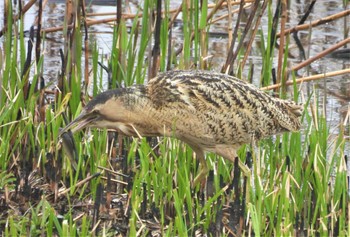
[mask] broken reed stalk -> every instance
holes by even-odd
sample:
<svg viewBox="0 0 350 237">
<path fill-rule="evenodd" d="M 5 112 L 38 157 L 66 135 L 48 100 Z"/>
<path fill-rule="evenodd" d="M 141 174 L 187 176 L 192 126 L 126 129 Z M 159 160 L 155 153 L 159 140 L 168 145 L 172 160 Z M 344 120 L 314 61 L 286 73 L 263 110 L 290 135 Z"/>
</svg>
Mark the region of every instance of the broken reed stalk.
<svg viewBox="0 0 350 237">
<path fill-rule="evenodd" d="M 87 18 L 87 26 L 90 26 L 98 24 L 104 24 L 114 22 L 117 20 L 117 17 L 112 17 L 110 18 L 109 18 L 94 20 Z M 173 16 L 169 24 L 169 28 L 171 26 L 180 12 L 182 11 L 181 6 L 179 8 L 168 11 L 171 13 L 175 13 L 174 18 Z M 58 26 L 60 27 L 53 27 L 44 29 L 42 30 L 46 33 L 51 33 L 63 30 L 63 26 Z M 143 13 L 138 13 L 140 14 L 122 14 L 122 18 L 125 19 L 133 19 L 136 17 L 142 17 L 143 15 Z M 215 12 L 212 11 L 216 10 L 221 7 L 213 7 L 215 8 L 211 11 L 213 12 L 212 14 L 213 16 Z M 74 26 L 71 25 L 68 25 L 68 29 L 70 29 Z M 210 13 L 208 16 L 208 19 L 210 19 L 209 17 Z M 220 0 L 222 1 L 224 0 Z"/>
<path fill-rule="evenodd" d="M 177 17 L 180 13 L 182 10 L 182 3 L 176 10 L 174 15 L 172 16 L 168 26 L 168 30 L 169 30 L 171 29 L 173 24 L 175 21 Z"/>
<path fill-rule="evenodd" d="M 348 38 L 343 40 L 339 42 L 333 46 L 327 49 L 312 57 L 306 60 L 295 66 L 291 69 L 291 71 L 295 71 L 308 65 L 314 61 L 323 57 L 337 49 L 349 43 L 350 43 L 350 37 Z"/>
<path fill-rule="evenodd" d="M 254 19 L 260 2 L 259 1 L 255 1 L 255 2 L 253 5 L 244 29 L 237 46 L 235 51 L 233 54 L 231 51 L 229 53 L 230 57 L 227 58 L 226 63 L 222 70 L 222 72 L 226 72 L 230 75 L 233 75 L 233 67 L 234 61 L 235 61 L 242 46 L 243 46 L 244 40 L 248 34 L 251 28 L 252 23 Z M 234 44 L 231 44 L 230 51 L 234 47 Z M 243 5 L 240 5 L 240 11 L 242 6 Z"/>
<path fill-rule="evenodd" d="M 250 53 L 251 51 L 252 46 L 255 38 L 255 36 L 259 28 L 260 24 L 263 14 L 265 11 L 268 2 L 269 1 L 265 0 L 264 1 L 256 21 L 255 26 L 252 33 L 251 37 L 250 37 L 244 57 L 241 63 L 241 68 L 243 69 Z"/>
<path fill-rule="evenodd" d="M 228 0 L 227 3 L 228 3 L 227 8 L 228 13 L 226 14 L 228 15 L 227 20 L 227 24 L 228 38 L 228 42 L 232 42 L 232 38 L 233 32 L 232 26 L 233 18 L 232 20 L 233 15 L 231 5 L 231 0 Z"/>
<path fill-rule="evenodd" d="M 300 78 L 295 80 L 295 83 L 298 84 L 305 82 L 312 81 L 325 78 L 328 77 L 332 77 L 350 73 L 350 68 L 346 69 L 331 72 L 318 74 L 306 77 Z M 280 84 L 276 84 L 259 88 L 262 90 L 270 90 L 278 88 L 282 86 L 281 82 Z M 294 83 L 294 81 L 288 80 L 290 81 L 286 81 L 285 84 L 286 86 L 293 85 Z"/>
<path fill-rule="evenodd" d="M 238 32 L 241 16 L 243 8 L 243 3 L 242 1 L 239 7 L 237 19 L 234 31 L 229 49 L 227 54 L 227 58 L 224 66 L 222 67 L 221 72 L 228 73 L 229 70 L 232 70 L 233 66 L 232 62 L 234 55 L 233 56 L 233 51 L 234 47 Z"/>
<path fill-rule="evenodd" d="M 213 9 L 207 16 L 207 21 L 209 21 L 217 11 L 223 4 L 225 0 L 219 0 L 215 5 Z"/>
<path fill-rule="evenodd" d="M 292 28 L 285 30 L 284 34 L 289 34 L 298 31 L 303 30 L 320 25 L 325 24 L 331 21 L 350 15 L 350 9 L 348 10 L 342 11 L 342 12 L 331 15 L 327 17 L 316 20 L 310 23 L 311 24 L 306 24 L 298 25 Z M 281 36 L 281 32 L 276 35 L 277 38 Z"/>
<path fill-rule="evenodd" d="M 73 187 L 72 186 L 63 190 L 59 192 L 58 193 L 58 197 L 62 196 L 62 195 L 66 194 L 73 188 L 77 188 L 88 182 L 94 178 L 98 177 L 100 174 L 101 173 L 96 173 L 92 175 L 91 175 L 80 181 Z M 47 196 L 46 198 L 48 198 Z"/>
<path fill-rule="evenodd" d="M 20 17 L 25 14 L 36 2 L 38 0 L 30 0 L 22 9 L 21 13 L 15 16 L 14 16 L 13 20 L 16 21 L 22 18 Z M 6 31 L 7 29 L 7 24 L 5 23 L 3 28 L 1 29 L 0 34 L 0 39 Z M 6 2 L 8 1 L 5 1 L 5 14 L 8 8 Z M 7 19 L 6 14 L 4 17 L 4 22 Z"/>
<path fill-rule="evenodd" d="M 233 10 L 228 13 L 213 19 L 210 23 L 211 24 L 213 24 L 224 19 L 229 17 L 229 14 L 233 14 L 238 12 L 239 10 L 240 9 L 237 9 Z M 251 7 L 252 3 L 246 3 L 247 4 L 243 4 L 243 9 L 246 9 Z M 244 3 L 246 2 L 242 2 Z"/>
<path fill-rule="evenodd" d="M 130 178 L 130 176 L 125 174 L 111 169 L 98 165 L 97 168 L 109 173 L 114 175 L 115 176 L 121 176 L 126 178 Z"/>
<path fill-rule="evenodd" d="M 114 18 L 109 18 L 97 20 L 92 20 L 88 18 L 87 17 L 86 25 L 89 26 L 100 24 L 104 24 L 112 22 L 115 22 L 117 19 L 117 17 L 112 17 Z M 46 33 L 51 33 L 59 31 L 61 31 L 65 28 L 62 26 L 58 26 L 60 27 L 52 27 L 44 29 L 42 30 Z M 122 18 L 125 19 L 132 19 L 136 17 L 137 16 L 142 16 L 142 14 L 123 14 Z M 72 24 L 68 24 L 67 27 L 67 29 L 72 29 L 73 27 L 73 25 Z"/>
<path fill-rule="evenodd" d="M 116 12 L 107 12 L 103 13 L 87 13 L 87 15 L 88 17 L 93 16 L 112 16 L 116 15 Z M 232 1 L 230 2 L 232 3 L 228 4 L 225 2 L 224 1 L 221 5 L 221 7 L 223 7 L 230 5 L 233 6 L 238 5 L 239 5 L 241 1 Z M 168 13 L 172 13 L 181 12 L 182 7 L 180 5 L 178 8 L 169 10 Z M 214 8 L 218 5 L 216 4 L 208 4 L 208 8 Z M 250 3 L 256 1 L 254 0 L 243 0 L 242 2 L 246 3 Z M 161 11 L 162 14 L 166 13 L 164 12 L 166 11 Z"/>
<path fill-rule="evenodd" d="M 110 181 L 115 183 L 124 185 L 128 185 L 128 183 L 121 180 L 117 179 L 110 178 Z M 108 180 L 108 178 L 103 176 L 102 175 L 101 179 L 106 180 Z"/>
<path fill-rule="evenodd" d="M 231 44 L 228 51 L 226 61 L 224 66 L 222 67 L 221 72 L 228 73 L 228 71 L 232 69 L 233 67 L 232 61 L 233 59 L 233 49 L 236 42 L 239 26 L 239 25 L 241 21 L 241 17 L 244 5 L 242 1 L 241 4 L 239 6 L 237 19 L 234 32 L 233 33 L 232 37 Z"/>
<path fill-rule="evenodd" d="M 330 48 L 323 51 L 315 56 L 308 59 L 304 61 L 290 69 L 290 71 L 296 71 L 310 64 L 314 61 L 323 57 L 337 49 L 349 43 L 350 43 L 350 37 L 346 39 L 341 41 L 335 45 Z M 333 72 L 314 75 L 313 76 L 305 77 L 296 80 L 296 84 L 303 82 L 321 79 L 327 77 L 335 76 L 340 75 L 347 73 L 350 73 L 350 69 L 343 69 L 345 70 L 341 70 Z M 268 90 L 280 88 L 282 86 L 286 86 L 291 85 L 295 82 L 291 81 L 287 81 L 284 83 L 277 83 L 273 85 L 261 88 L 263 90 Z"/>
</svg>

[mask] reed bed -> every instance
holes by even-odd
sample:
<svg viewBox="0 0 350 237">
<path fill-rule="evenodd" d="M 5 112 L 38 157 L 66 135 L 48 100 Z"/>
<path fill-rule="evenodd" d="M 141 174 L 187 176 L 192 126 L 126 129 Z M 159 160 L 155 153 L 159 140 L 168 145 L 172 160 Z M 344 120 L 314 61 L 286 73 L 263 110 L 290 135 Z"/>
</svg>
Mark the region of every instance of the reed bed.
<svg viewBox="0 0 350 237">
<path fill-rule="evenodd" d="M 43 11 L 47 2 L 31 0 L 23 6 L 5 1 L 4 26 L 0 33 L 0 168 L 0 235 L 5 236 L 42 235 L 49 236 L 265 236 L 350 236 L 349 165 L 350 109 L 335 127 L 328 123 L 324 112 L 327 105 L 320 98 L 319 92 L 310 81 L 341 75 L 349 75 L 349 68 L 303 77 L 298 77 L 298 71 L 349 43 L 348 27 L 345 23 L 344 40 L 312 57 L 302 59 L 297 65 L 291 66 L 289 52 L 290 36 L 309 27 L 310 31 L 321 24 L 347 19 L 350 13 L 348 0 L 343 1 L 343 11 L 309 23 L 302 22 L 288 29 L 286 22 L 289 6 L 285 0 L 281 0 L 274 4 L 270 1 L 217 1 L 214 5 L 202 0 L 184 1 L 175 9 L 170 9 L 170 1 L 144 0 L 136 12 L 129 12 L 128 2 L 117 1 L 115 11 L 101 20 L 93 20 L 85 1 L 73 1 L 66 5 L 64 21 L 60 27 L 48 28 L 42 27 Z M 227 22 L 227 59 L 221 66 L 221 71 L 251 81 L 270 93 L 304 103 L 303 128 L 300 132 L 285 134 L 266 139 L 256 144 L 245 145 L 239 151 L 240 164 L 232 164 L 213 154 L 207 154 L 207 162 L 211 170 L 205 188 L 190 185 L 199 169 L 190 147 L 172 138 L 128 138 L 114 131 L 91 130 L 75 134 L 73 140 L 66 139 L 63 144 L 58 136 L 61 128 L 78 115 L 84 105 L 95 95 L 106 89 L 142 84 L 162 71 L 177 69 L 211 69 L 211 56 L 208 50 L 211 30 L 217 22 Z M 43 77 L 45 57 L 43 48 L 51 33 L 61 31 L 63 39 L 60 52 L 61 64 L 53 84 Z M 91 25 L 111 23 L 113 38 L 107 60 L 92 37 Z M 34 3 L 37 8 L 37 17 L 29 32 L 24 32 L 24 16 Z M 253 64 L 249 60 L 252 50 L 260 52 L 262 72 L 255 72 Z M 180 45 L 174 45 L 174 23 L 181 25 L 182 36 Z M 311 1 L 309 8 L 305 13 L 304 21 L 308 15 L 316 1 Z M 306 93 L 305 83 L 313 87 L 311 94 Z M 262 27 L 262 17 L 267 19 L 268 26 Z M 254 44 L 256 37 L 260 37 L 261 44 Z M 349 97 L 343 96 L 342 100 L 349 102 Z"/>
</svg>

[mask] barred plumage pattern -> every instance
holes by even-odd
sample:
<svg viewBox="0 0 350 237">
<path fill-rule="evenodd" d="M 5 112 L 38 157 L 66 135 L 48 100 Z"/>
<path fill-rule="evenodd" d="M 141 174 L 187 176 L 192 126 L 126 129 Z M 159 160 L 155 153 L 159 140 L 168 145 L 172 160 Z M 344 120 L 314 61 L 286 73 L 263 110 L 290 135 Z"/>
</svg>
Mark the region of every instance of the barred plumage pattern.
<svg viewBox="0 0 350 237">
<path fill-rule="evenodd" d="M 204 151 L 212 151 L 232 161 L 236 155 L 236 150 L 243 144 L 258 140 L 262 138 L 288 131 L 296 131 L 300 129 L 300 119 L 303 109 L 302 105 L 272 97 L 252 85 L 234 77 L 218 73 L 196 70 L 198 71 L 171 71 L 164 73 L 149 81 L 147 85 L 140 85 L 122 89 L 111 90 L 100 94 L 90 101 L 84 109 L 80 117 L 66 127 L 70 128 L 80 120 L 85 119 L 75 130 L 88 126 L 93 127 L 117 129 L 129 136 L 173 136 L 189 144 L 197 154 L 204 168 L 200 175 L 203 176 L 207 172 L 204 160 Z M 197 181 L 203 178 L 199 177 Z"/>
</svg>

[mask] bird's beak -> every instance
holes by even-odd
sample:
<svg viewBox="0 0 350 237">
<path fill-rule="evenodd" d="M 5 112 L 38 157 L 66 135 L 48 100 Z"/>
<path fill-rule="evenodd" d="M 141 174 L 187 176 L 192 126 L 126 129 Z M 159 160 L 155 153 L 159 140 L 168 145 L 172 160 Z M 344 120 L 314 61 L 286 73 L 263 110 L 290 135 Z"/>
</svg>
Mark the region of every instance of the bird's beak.
<svg viewBox="0 0 350 237">
<path fill-rule="evenodd" d="M 74 133 L 84 128 L 85 127 L 94 120 L 97 119 L 95 118 L 97 117 L 92 114 L 86 113 L 86 111 L 83 111 L 76 119 L 71 122 L 64 128 L 60 131 L 59 136 L 61 136 L 68 131 L 71 130 L 72 133 Z"/>
</svg>

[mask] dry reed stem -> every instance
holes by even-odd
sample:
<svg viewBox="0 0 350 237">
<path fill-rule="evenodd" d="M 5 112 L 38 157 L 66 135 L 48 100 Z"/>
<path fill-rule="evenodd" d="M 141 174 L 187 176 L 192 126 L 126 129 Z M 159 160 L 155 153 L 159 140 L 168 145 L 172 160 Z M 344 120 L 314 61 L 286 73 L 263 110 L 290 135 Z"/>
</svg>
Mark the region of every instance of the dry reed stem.
<svg viewBox="0 0 350 237">
<path fill-rule="evenodd" d="M 350 43 L 350 37 L 348 38 L 343 40 L 339 42 L 333 46 L 323 51 L 317 55 L 314 56 L 300 63 L 292 68 L 291 71 L 295 71 L 308 65 L 314 61 L 323 57 L 337 49 L 347 44 L 348 43 Z"/>
<path fill-rule="evenodd" d="M 209 21 L 217 11 L 220 7 L 221 8 L 225 0 L 219 0 L 215 5 L 213 9 L 214 10 L 211 10 L 209 14 L 207 16 L 207 21 Z"/>
<path fill-rule="evenodd" d="M 126 185 L 128 185 L 128 183 L 117 179 L 110 178 L 110 182 L 111 181 L 115 183 Z M 102 175 L 101 179 L 106 180 L 108 180 L 107 177 L 103 177 Z"/>
<path fill-rule="evenodd" d="M 87 15 L 88 17 L 103 16 L 114 16 L 116 15 L 116 11 L 114 12 L 98 13 L 88 13 Z M 176 13 L 178 10 L 178 8 L 174 9 L 171 9 L 167 12 L 170 13 Z M 142 17 L 143 14 L 142 13 L 139 14 L 121 14 L 124 15 L 133 15 L 135 17 L 140 15 L 141 14 Z M 162 14 L 166 13 L 164 12 L 166 11 L 161 11 Z M 156 11 L 155 11 L 156 13 L 158 12 Z"/>
<path fill-rule="evenodd" d="M 22 10 L 21 14 L 19 14 L 15 16 L 14 16 L 13 20 L 16 21 L 22 18 L 20 17 L 25 13 L 35 4 L 37 0 L 30 0 L 22 9 Z M 1 29 L 0 34 L 0 39 L 6 31 L 7 29 L 7 25 L 3 25 L 5 26 Z M 7 10 L 7 6 L 6 9 L 4 10 Z M 6 4 L 5 5 L 6 7 Z"/>
<path fill-rule="evenodd" d="M 345 74 L 350 73 L 350 68 L 346 69 L 331 72 L 318 74 L 306 77 L 300 78 L 295 80 L 295 83 L 298 84 L 305 82 L 312 81 L 325 78 L 328 77 L 332 77 L 341 75 Z M 262 90 L 270 90 L 278 88 L 282 86 L 280 82 L 279 84 L 276 84 L 260 88 Z M 290 81 L 286 81 L 285 84 L 286 86 L 293 85 L 294 83 L 294 81 L 288 80 Z"/>
<path fill-rule="evenodd" d="M 87 20 L 86 25 L 89 26 L 95 25 L 98 24 L 106 24 L 111 22 L 115 22 L 117 19 L 117 17 L 112 17 L 114 18 L 109 18 L 97 20 L 93 20 L 88 18 L 85 20 Z M 60 27 L 52 27 L 44 29 L 43 28 L 43 32 L 47 33 L 51 33 L 59 31 L 62 31 L 64 27 L 62 26 L 58 26 Z M 132 19 L 136 17 L 137 16 L 139 17 L 143 15 L 141 14 L 123 14 L 122 17 L 124 19 Z M 67 29 L 72 29 L 73 25 L 72 24 L 68 24 L 70 25 L 67 25 Z"/>
<path fill-rule="evenodd" d="M 264 13 L 267 6 L 268 1 L 266 0 L 264 0 L 260 13 L 256 21 L 255 26 L 252 33 L 251 37 L 250 37 L 244 57 L 241 63 L 241 68 L 243 69 L 245 65 L 249 55 L 251 51 L 252 45 L 254 41 L 256 34 L 259 28 L 258 25 L 259 27 L 263 14 Z"/>
<path fill-rule="evenodd" d="M 98 24 L 107 24 L 112 22 L 116 22 L 117 18 L 118 17 L 110 17 L 112 18 L 96 19 L 86 18 L 87 22 L 87 26 L 90 26 Z M 221 1 L 216 4 L 209 4 L 210 8 L 214 8 L 208 15 L 207 19 L 210 20 L 217 10 L 226 5 L 228 4 L 223 2 L 225 1 L 223 0 L 219 0 Z M 182 10 L 182 5 L 180 5 L 179 8 L 170 10 L 169 13 L 174 13 L 174 14 L 169 24 L 170 28 L 179 14 Z M 63 30 L 63 26 L 58 26 L 60 27 L 52 27 L 44 29 L 43 28 L 43 32 L 47 33 L 51 33 Z M 141 13 L 137 14 L 122 14 L 122 18 L 125 19 L 133 19 L 136 17 L 142 17 L 144 13 Z M 224 15 L 224 16 L 217 18 L 211 22 L 213 23 L 224 18 L 228 17 L 228 15 Z M 87 18 L 89 16 L 99 16 L 96 14 L 87 14 Z M 245 3 L 249 3 L 254 2 L 253 0 L 246 0 Z M 238 2 L 233 2 L 232 5 L 237 5 L 240 3 Z M 68 25 L 68 29 L 72 29 L 72 25 Z M 245 8 L 250 6 L 252 4 L 248 4 Z M 111 13 L 107 13 L 109 14 L 104 14 L 107 15 L 111 15 Z M 234 13 L 238 10 L 234 10 L 233 13 Z M 162 13 L 164 12 L 163 10 Z"/>
<path fill-rule="evenodd" d="M 227 20 L 227 24 L 228 26 L 227 25 L 228 37 L 228 42 L 232 42 L 233 32 L 232 25 L 233 19 L 232 21 L 233 14 L 231 4 L 231 0 L 228 0 L 227 3 L 228 3 L 227 8 L 228 13 L 226 14 L 228 15 Z"/>
<path fill-rule="evenodd" d="M 277 83 L 281 83 L 282 78 L 283 79 L 282 75 L 283 59 L 284 55 L 285 39 L 285 28 L 287 17 L 287 6 L 286 0 L 282 0 L 281 3 L 281 22 L 280 20 L 281 28 L 281 32 L 280 43 L 278 53 L 278 57 L 277 76 Z"/>
<path fill-rule="evenodd" d="M 96 232 L 96 230 L 100 224 L 102 220 L 100 218 L 95 225 L 93 227 L 90 232 L 92 234 Z M 94 236 L 96 235 L 91 235 Z"/>
<path fill-rule="evenodd" d="M 116 176 L 120 176 L 124 177 L 129 178 L 129 176 L 119 172 L 105 167 L 99 166 L 97 166 L 97 168 L 110 173 Z"/>
<path fill-rule="evenodd" d="M 168 26 L 168 30 L 171 28 L 177 17 L 182 10 L 182 3 L 176 10 L 174 15 L 172 17 L 170 21 Z"/>
<path fill-rule="evenodd" d="M 234 62 L 236 59 L 242 46 L 243 46 L 244 40 L 249 33 L 251 29 L 251 26 L 255 17 L 255 15 L 259 6 L 259 1 L 256 1 L 251 7 L 251 11 L 248 18 L 246 22 L 246 24 L 240 38 L 237 46 L 235 52 L 232 52 L 234 47 L 234 42 L 232 42 L 230 48 L 226 62 L 223 68 L 222 67 L 222 72 L 224 72 L 230 75 L 233 75 L 233 68 Z M 241 4 L 240 7 L 240 11 L 241 13 L 243 7 Z M 238 25 L 237 23 L 235 31 L 237 28 L 238 30 Z M 240 18 L 240 14 L 239 13 L 238 18 Z"/>
<path fill-rule="evenodd" d="M 229 13 L 228 13 L 226 14 L 225 14 L 212 20 L 210 23 L 211 24 L 213 24 L 224 19 L 229 17 Z M 245 9 L 249 8 L 249 6 L 250 8 L 252 4 L 250 3 L 246 4 L 242 7 Z M 234 9 L 236 10 L 232 10 L 230 13 L 231 15 L 238 12 L 240 10 L 238 9 Z"/>
<path fill-rule="evenodd" d="M 241 2 L 238 10 L 238 14 L 235 27 L 234 30 L 234 34 L 233 32 L 232 38 L 228 51 L 226 59 L 225 65 L 222 67 L 221 72 L 228 74 L 231 72 L 232 72 L 234 56 L 234 51 L 233 53 L 235 43 L 237 38 L 238 31 L 242 13 L 244 5 L 243 2 Z"/>
<path fill-rule="evenodd" d="M 96 173 L 92 175 L 90 175 L 84 179 L 78 182 L 74 187 L 70 187 L 63 190 L 58 193 L 58 197 L 59 197 L 67 193 L 73 188 L 77 188 L 88 182 L 92 179 L 99 176 L 100 174 L 101 173 Z"/>
<path fill-rule="evenodd" d="M 116 15 L 116 12 L 107 12 L 103 13 L 88 13 L 87 16 L 112 16 Z M 233 6 L 238 5 L 239 5 L 241 1 L 230 1 L 232 2 L 230 4 L 228 4 L 225 2 L 220 6 L 223 7 L 230 5 Z M 169 10 L 168 13 L 175 13 L 177 12 L 179 8 L 182 9 L 181 4 L 178 8 Z M 209 9 L 216 7 L 217 4 L 208 4 L 208 8 L 211 8 Z M 247 3 L 251 3 L 255 1 L 253 0 L 244 0 L 243 2 Z M 162 14 L 166 13 L 164 12 L 166 11 L 161 11 Z"/>
<path fill-rule="evenodd" d="M 292 28 L 285 30 L 284 34 L 289 34 L 298 31 L 308 29 L 308 28 L 324 24 L 336 19 L 350 15 L 350 9 L 349 9 L 336 14 L 331 15 L 327 17 L 319 19 L 308 24 L 306 24 L 298 25 Z M 277 38 L 281 36 L 281 32 L 276 35 Z"/>
</svg>

